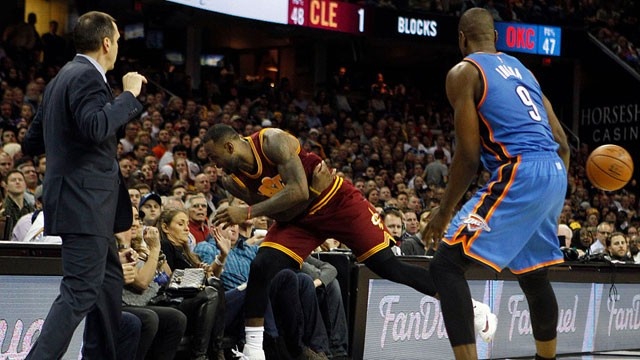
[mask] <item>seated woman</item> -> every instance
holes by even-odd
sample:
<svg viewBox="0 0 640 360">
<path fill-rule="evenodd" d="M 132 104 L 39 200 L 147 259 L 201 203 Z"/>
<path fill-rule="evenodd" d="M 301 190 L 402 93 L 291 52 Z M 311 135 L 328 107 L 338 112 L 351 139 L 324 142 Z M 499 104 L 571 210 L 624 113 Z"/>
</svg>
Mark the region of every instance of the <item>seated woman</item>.
<svg viewBox="0 0 640 360">
<path fill-rule="evenodd" d="M 612 260 L 616 260 L 622 262 L 626 262 L 633 263 L 633 259 L 629 256 L 628 251 L 628 244 L 626 238 L 624 234 L 620 232 L 614 232 L 606 238 L 606 251 L 610 256 Z"/>
<path fill-rule="evenodd" d="M 116 235 L 120 249 L 133 249 L 137 255 L 136 273 L 132 283 L 123 288 L 123 311 L 131 312 L 142 320 L 142 331 L 137 353 L 135 358 L 139 360 L 144 359 L 163 359 L 170 360 L 174 358 L 187 324 L 187 317 L 180 311 L 171 307 L 161 306 L 149 306 L 149 300 L 157 294 L 161 285 L 168 280 L 167 274 L 171 273 L 164 260 L 160 260 L 160 244 L 158 230 L 152 227 L 146 227 L 143 241 L 138 210 L 134 205 L 132 226 L 130 230 Z"/>
<path fill-rule="evenodd" d="M 596 231 L 595 227 L 581 227 L 572 237 L 571 243 L 571 247 L 577 250 L 579 257 L 582 257 L 587 251 L 593 243 L 594 239 L 594 235 Z"/>
<path fill-rule="evenodd" d="M 225 305 L 224 294 L 221 284 L 217 281 L 212 283 L 193 297 L 185 298 L 175 306 L 187 315 L 188 321 L 187 333 L 191 333 L 191 359 L 200 359 L 215 358 L 222 355 L 220 348 L 220 343 L 222 339 L 224 330 L 224 309 Z M 228 239 L 222 238 L 217 239 L 220 252 L 211 266 L 202 262 L 197 255 L 191 251 L 188 244 L 189 239 L 188 214 L 183 209 L 170 209 L 162 212 L 158 220 L 158 225 L 160 232 L 161 248 L 166 257 L 167 264 L 171 270 L 200 267 L 205 269 L 207 276 L 220 277 L 230 246 Z"/>
</svg>

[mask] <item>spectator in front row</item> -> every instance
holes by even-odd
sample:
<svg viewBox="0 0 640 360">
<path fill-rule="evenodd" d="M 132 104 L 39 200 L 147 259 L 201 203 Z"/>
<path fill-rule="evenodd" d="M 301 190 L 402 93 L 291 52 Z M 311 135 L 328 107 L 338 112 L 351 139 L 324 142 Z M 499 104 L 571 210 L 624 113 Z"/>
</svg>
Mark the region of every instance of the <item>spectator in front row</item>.
<svg viewBox="0 0 640 360">
<path fill-rule="evenodd" d="M 427 255 L 426 251 L 427 247 L 423 241 L 419 230 L 421 230 L 424 228 L 423 224 L 423 217 L 421 212 L 420 220 L 418 223 L 417 217 L 413 211 L 407 211 L 404 213 L 405 219 L 405 227 L 408 228 L 410 223 L 412 230 L 415 225 L 413 224 L 414 222 L 418 225 L 419 229 L 418 231 L 411 236 L 406 230 L 403 235 L 403 241 L 401 247 L 402 253 L 405 255 Z M 413 220 L 407 221 L 407 219 L 413 219 L 415 216 L 415 221 Z M 424 224 L 426 224 L 426 219 L 425 217 Z M 427 214 L 428 217 L 428 211 Z"/>
<path fill-rule="evenodd" d="M 611 234 L 613 230 L 611 225 L 607 222 L 601 222 L 597 227 L 593 244 L 589 247 L 589 253 L 593 255 L 598 254 L 605 252 L 607 247 L 606 240 Z"/>
<path fill-rule="evenodd" d="M 222 288 L 208 286 L 193 297 L 185 299 L 176 307 L 187 315 L 188 321 L 187 333 L 191 333 L 191 360 L 205 360 L 219 355 L 221 342 L 224 329 L 224 315 L 222 311 L 224 307 L 224 296 Z M 226 258 L 230 248 L 230 242 L 225 238 L 217 238 L 220 253 L 211 265 L 207 264 L 201 261 L 199 257 L 191 251 L 188 244 L 189 240 L 188 214 L 184 210 L 174 209 L 163 211 L 158 220 L 158 227 L 160 231 L 161 249 L 166 256 L 167 263 L 172 272 L 179 269 L 204 267 L 208 277 L 212 275 L 218 277 L 222 272 Z"/>
<path fill-rule="evenodd" d="M 345 358 L 346 360 L 348 353 L 348 327 L 340 285 L 336 278 L 338 273 L 336 268 L 327 262 L 318 259 L 310 255 L 302 264 L 302 272 L 310 276 L 313 280 L 320 309 L 327 333 L 331 358 L 335 360 Z"/>
<path fill-rule="evenodd" d="M 627 240 L 624 234 L 620 232 L 614 232 L 606 238 L 606 242 L 607 246 L 606 252 L 610 255 L 611 259 L 624 262 L 633 262 L 633 258 L 629 257 L 628 250 Z"/>
<path fill-rule="evenodd" d="M 389 231 L 393 237 L 395 244 L 393 244 L 391 248 L 394 254 L 398 256 L 403 254 L 400 247 L 402 244 L 402 235 L 404 231 L 403 218 L 403 213 L 396 208 L 385 208 L 380 216 L 382 221 Z"/>
<path fill-rule="evenodd" d="M 329 351 L 327 333 L 319 312 L 318 301 L 313 280 L 304 274 L 293 274 L 289 269 L 278 274 L 272 282 L 270 296 L 274 309 L 268 306 L 265 313 L 265 330 L 271 339 L 265 339 L 268 354 L 276 351 L 275 358 L 288 358 L 278 353 L 278 348 L 269 341 L 281 335 L 286 345 L 286 351 L 293 356 L 303 354 L 305 359 L 325 359 L 318 354 Z M 221 275 L 227 301 L 226 332 L 243 338 L 243 324 L 241 315 L 243 311 L 246 293 L 245 285 L 248 280 L 250 266 L 257 253 L 258 244 L 265 235 L 255 235 L 248 239 L 238 234 L 238 225 L 230 225 L 225 229 L 220 225 L 214 230 L 217 235 L 197 245 L 194 251 L 204 262 L 214 263 L 220 254 L 219 237 L 228 238 L 231 244 L 231 248 L 226 259 L 225 270 Z M 220 208 L 226 208 L 228 204 L 223 204 Z M 276 312 L 278 317 L 274 319 Z"/>
<path fill-rule="evenodd" d="M 141 337 L 136 355 L 137 360 L 149 359 L 170 360 L 174 358 L 187 325 L 187 318 L 185 314 L 178 310 L 168 306 L 155 306 L 149 305 L 149 301 L 158 294 L 161 287 L 168 281 L 171 271 L 161 256 L 159 234 L 158 229 L 154 227 L 147 227 L 142 233 L 141 225 L 137 208 L 133 206 L 133 222 L 130 230 L 116 235 L 121 252 L 128 249 L 135 251 L 137 257 L 133 282 L 125 286 L 123 290 L 123 310 L 133 313 L 141 319 L 143 325 Z"/>
<path fill-rule="evenodd" d="M 402 243 L 414 237 L 416 241 L 420 238 L 419 229 L 420 224 L 418 220 L 417 213 L 414 209 L 408 209 L 403 211 L 404 228 L 402 236 Z M 420 241 L 417 242 L 420 243 Z"/>
<path fill-rule="evenodd" d="M 25 195 L 26 185 L 24 175 L 18 170 L 10 170 L 6 179 L 6 195 L 3 204 L 4 214 L 10 218 L 7 226 L 10 226 L 9 232 L 11 233 L 15 225 L 22 216 L 33 212 L 35 209 L 34 205 L 26 201 L 25 200 Z"/>
</svg>

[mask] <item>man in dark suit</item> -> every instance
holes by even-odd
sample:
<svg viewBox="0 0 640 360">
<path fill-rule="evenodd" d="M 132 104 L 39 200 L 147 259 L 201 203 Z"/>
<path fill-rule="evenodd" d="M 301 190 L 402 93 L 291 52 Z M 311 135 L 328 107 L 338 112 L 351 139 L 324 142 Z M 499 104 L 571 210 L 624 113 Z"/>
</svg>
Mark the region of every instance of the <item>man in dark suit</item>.
<svg viewBox="0 0 640 360">
<path fill-rule="evenodd" d="M 136 99 L 146 78 L 136 73 L 129 73 L 123 76 L 123 93 L 114 99 L 104 74 L 113 68 L 117 58 L 119 33 L 113 18 L 106 13 L 88 12 L 78 19 L 73 35 L 78 55 L 61 69 L 45 90 L 42 103 L 23 143 L 26 154 L 47 154 L 47 172 L 43 186 L 45 222 L 45 234 L 61 236 L 63 275 L 59 295 L 53 304 L 37 339 L 26 359 L 58 359 L 62 357 L 77 326 L 86 315 L 83 351 L 83 359 L 116 359 L 115 344 L 121 313 L 123 275 L 113 234 L 130 228 L 132 219 L 131 205 L 116 159 L 117 130 L 138 115 L 143 107 Z"/>
</svg>

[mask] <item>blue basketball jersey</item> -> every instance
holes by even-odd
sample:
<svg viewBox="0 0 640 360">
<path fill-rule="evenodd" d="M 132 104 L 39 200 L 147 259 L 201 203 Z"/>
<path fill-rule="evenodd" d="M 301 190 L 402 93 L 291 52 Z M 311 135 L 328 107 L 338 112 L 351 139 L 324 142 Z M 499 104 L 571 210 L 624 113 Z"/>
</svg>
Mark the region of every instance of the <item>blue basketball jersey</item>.
<svg viewBox="0 0 640 360">
<path fill-rule="evenodd" d="M 483 84 L 483 94 L 478 104 L 478 112 L 480 119 L 480 131 L 483 149 L 482 154 L 483 165 L 492 172 L 499 166 L 519 155 L 527 153 L 550 152 L 557 152 L 558 145 L 554 140 L 542 99 L 542 92 L 536 79 L 531 73 L 518 59 L 503 53 L 474 53 L 467 56 L 465 60 L 475 65 L 481 73 Z"/>
<path fill-rule="evenodd" d="M 557 233 L 558 220 L 564 201 L 567 186 L 566 169 L 557 153 L 558 145 L 554 139 L 543 103 L 543 95 L 538 83 L 528 69 L 516 59 L 505 54 L 474 53 L 464 58 L 479 69 L 483 83 L 483 94 L 477 106 L 482 147 L 481 158 L 484 165 L 491 173 L 491 180 L 473 195 L 453 217 L 443 239 L 448 245 L 461 244 L 464 252 L 467 256 L 498 271 L 508 268 L 517 275 L 562 262 L 563 255 L 558 246 Z"/>
</svg>

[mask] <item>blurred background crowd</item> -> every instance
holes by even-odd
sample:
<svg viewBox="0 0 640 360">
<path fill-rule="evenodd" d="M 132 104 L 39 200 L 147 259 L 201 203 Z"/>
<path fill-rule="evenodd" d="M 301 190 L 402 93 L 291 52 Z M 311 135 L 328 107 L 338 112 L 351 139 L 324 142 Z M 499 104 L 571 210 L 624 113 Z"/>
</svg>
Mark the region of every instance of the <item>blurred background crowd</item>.
<svg viewBox="0 0 640 360">
<path fill-rule="evenodd" d="M 211 214 L 227 195 L 218 183 L 220 170 L 209 162 L 200 137 L 215 123 L 229 124 L 245 135 L 270 127 L 280 128 L 295 135 L 304 149 L 318 153 L 340 175 L 353 182 L 379 210 L 394 208 L 412 213 L 411 221 L 419 221 L 420 215 L 438 205 L 448 180 L 448 167 L 456 148 L 451 111 L 443 96 L 406 81 L 388 81 L 382 72 L 353 77 L 354 69 L 344 65 L 333 70 L 322 88 L 294 88 L 288 77 L 255 79 L 235 71 L 231 65 L 225 65 L 215 77 L 203 77 L 199 88 L 193 88 L 185 69 L 167 62 L 153 69 L 128 60 L 124 51 L 116 69 L 106 75 L 115 95 L 119 92 L 121 75 L 132 70 L 143 72 L 150 79 L 139 98 L 145 106 L 144 114 L 121 131 L 118 157 L 122 173 L 131 188 L 166 196 L 205 193 Z M 39 187 L 45 174 L 46 154 L 33 158 L 22 155 L 20 144 L 37 110 L 44 89 L 48 82 L 75 53 L 67 35 L 60 33 L 57 22 L 51 21 L 48 33 L 39 34 L 34 26 L 37 21 L 35 14 L 28 14 L 27 20 L 8 25 L 3 33 L 0 51 L 0 129 L 1 133 L 0 172 L 4 214 L 11 218 L 11 229 L 22 217 L 36 210 L 42 191 Z M 638 52 L 634 44 L 640 41 L 640 27 L 637 22 L 638 4 L 630 1 L 557 0 L 462 1 L 422 0 L 397 1 L 380 0 L 363 2 L 380 7 L 457 14 L 469 7 L 480 6 L 492 10 L 495 20 L 533 22 L 586 28 L 630 66 L 639 71 Z M 566 241 L 566 245 L 586 252 L 597 241 L 604 246 L 613 233 L 622 233 L 626 243 L 625 255 L 638 259 L 639 191 L 636 178 L 620 191 L 606 192 L 594 188 L 585 177 L 585 160 L 592 149 L 586 142 L 573 147 L 565 206 L 559 221 L 559 236 Z M 488 172 L 479 168 L 476 180 L 468 191 L 469 195 L 490 181 Z M 438 244 L 423 244 L 427 252 Z"/>
</svg>

